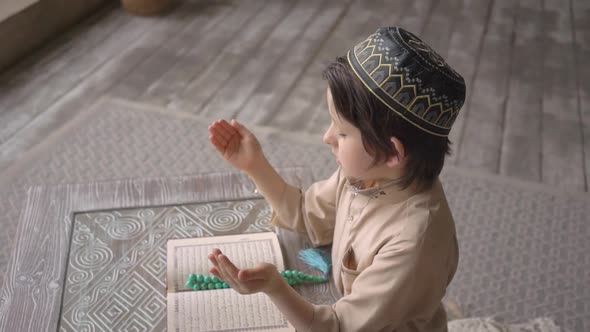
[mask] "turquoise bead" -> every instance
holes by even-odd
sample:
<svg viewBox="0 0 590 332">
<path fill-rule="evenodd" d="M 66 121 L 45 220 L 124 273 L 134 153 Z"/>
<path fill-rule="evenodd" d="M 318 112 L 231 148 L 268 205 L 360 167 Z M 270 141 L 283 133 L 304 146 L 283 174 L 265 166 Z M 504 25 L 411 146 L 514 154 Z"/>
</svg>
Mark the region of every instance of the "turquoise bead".
<svg viewBox="0 0 590 332">
<path fill-rule="evenodd" d="M 195 276 L 197 277 L 196 278 L 197 282 L 201 283 L 202 282 L 204 281 L 204 276 L 200 274 L 199 274 Z"/>
<path fill-rule="evenodd" d="M 222 282 L 223 289 L 224 288 L 230 288 L 229 284 L 226 282 Z"/>
<path fill-rule="evenodd" d="M 186 281 L 185 286 L 189 288 L 192 288 L 193 282 L 192 283 L 190 279 Z"/>
<path fill-rule="evenodd" d="M 197 291 L 201 289 L 200 285 L 197 283 L 195 283 L 192 287 L 193 290 Z"/>
<path fill-rule="evenodd" d="M 208 289 L 210 290 L 215 289 L 215 285 L 212 283 L 208 283 L 207 286 Z"/>
<path fill-rule="evenodd" d="M 204 276 L 203 282 L 206 283 L 210 283 L 211 281 L 211 277 L 209 276 Z"/>
<path fill-rule="evenodd" d="M 214 283 L 218 283 L 220 281 L 218 277 L 214 276 L 211 277 L 211 282 Z"/>
<path fill-rule="evenodd" d="M 218 282 L 217 282 L 213 285 L 215 285 L 215 289 L 221 289 L 222 287 L 222 283 Z"/>
<path fill-rule="evenodd" d="M 286 270 L 285 272 L 284 270 L 285 276 L 286 277 L 288 278 L 292 276 L 292 272 L 290 270 Z"/>
</svg>

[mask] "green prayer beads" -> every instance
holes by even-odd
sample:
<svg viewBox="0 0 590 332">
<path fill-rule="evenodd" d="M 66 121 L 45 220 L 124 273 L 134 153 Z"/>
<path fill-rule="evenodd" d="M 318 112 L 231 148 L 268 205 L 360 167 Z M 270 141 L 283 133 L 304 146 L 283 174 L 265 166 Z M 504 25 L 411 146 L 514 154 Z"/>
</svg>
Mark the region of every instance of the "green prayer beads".
<svg viewBox="0 0 590 332">
<path fill-rule="evenodd" d="M 204 275 L 191 273 L 188 277 L 185 286 L 196 291 L 202 290 L 225 289 L 230 288 L 230 285 L 226 282 L 213 275 Z M 328 281 L 325 277 L 308 274 L 301 271 L 293 270 L 280 271 L 281 276 L 286 280 L 288 284 L 292 286 L 305 283 L 319 283 Z"/>
<path fill-rule="evenodd" d="M 303 283 L 318 283 L 327 281 L 325 277 L 306 274 L 302 271 L 290 270 L 280 271 L 280 273 L 285 280 L 291 285 L 295 285 Z"/>
</svg>

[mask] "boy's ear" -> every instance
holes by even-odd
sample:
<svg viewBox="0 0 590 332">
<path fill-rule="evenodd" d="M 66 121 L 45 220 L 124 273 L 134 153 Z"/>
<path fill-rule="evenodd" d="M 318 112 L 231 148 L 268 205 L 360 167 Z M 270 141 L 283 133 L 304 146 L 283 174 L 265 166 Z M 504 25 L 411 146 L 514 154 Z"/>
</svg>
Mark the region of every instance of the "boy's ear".
<svg viewBox="0 0 590 332">
<path fill-rule="evenodd" d="M 394 149 L 394 154 L 386 160 L 386 165 L 391 168 L 398 167 L 404 165 L 406 156 L 405 153 L 405 149 L 403 144 L 400 140 L 395 137 L 391 137 L 390 139 Z"/>
</svg>

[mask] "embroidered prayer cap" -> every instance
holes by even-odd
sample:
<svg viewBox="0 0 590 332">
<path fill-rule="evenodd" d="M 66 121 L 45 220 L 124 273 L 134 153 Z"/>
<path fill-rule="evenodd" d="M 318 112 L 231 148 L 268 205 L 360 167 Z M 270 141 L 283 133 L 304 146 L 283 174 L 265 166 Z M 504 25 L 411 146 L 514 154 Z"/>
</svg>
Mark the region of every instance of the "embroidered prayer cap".
<svg viewBox="0 0 590 332">
<path fill-rule="evenodd" d="M 379 29 L 373 34 L 350 50 L 347 55 L 348 60 L 355 74 L 370 91 L 374 95 L 389 108 L 410 123 L 431 134 L 444 137 L 448 136 L 452 125 L 457 117 L 465 99 L 466 88 L 464 79 L 445 62 L 443 58 L 417 37 L 411 33 L 398 27 L 386 27 Z"/>
</svg>

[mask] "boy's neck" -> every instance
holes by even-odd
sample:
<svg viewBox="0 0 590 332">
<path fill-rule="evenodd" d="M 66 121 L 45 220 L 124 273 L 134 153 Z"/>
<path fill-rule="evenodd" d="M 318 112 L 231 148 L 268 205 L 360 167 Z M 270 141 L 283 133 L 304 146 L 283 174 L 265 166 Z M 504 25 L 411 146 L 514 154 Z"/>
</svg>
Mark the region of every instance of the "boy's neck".
<svg viewBox="0 0 590 332">
<path fill-rule="evenodd" d="M 367 189 L 375 187 L 403 178 L 404 174 L 404 170 L 399 168 L 393 169 L 385 167 L 372 174 L 375 176 L 370 179 L 366 179 L 361 181 L 364 189 Z"/>
</svg>

